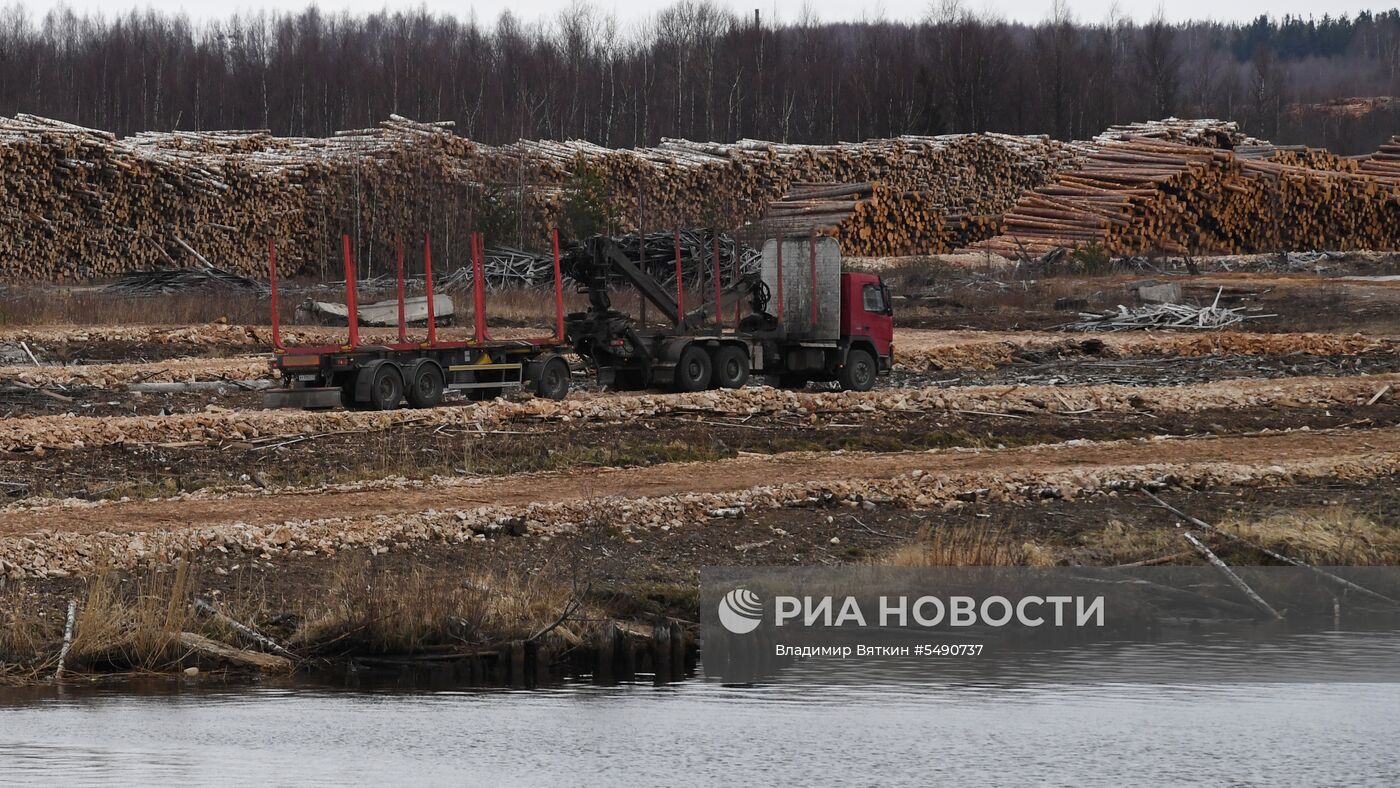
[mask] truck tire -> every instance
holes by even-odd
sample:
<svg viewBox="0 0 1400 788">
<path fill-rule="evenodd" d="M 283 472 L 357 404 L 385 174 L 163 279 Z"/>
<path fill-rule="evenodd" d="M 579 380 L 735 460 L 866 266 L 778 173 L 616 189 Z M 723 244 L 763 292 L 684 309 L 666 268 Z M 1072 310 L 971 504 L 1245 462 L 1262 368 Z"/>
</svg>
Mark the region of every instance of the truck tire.
<svg viewBox="0 0 1400 788">
<path fill-rule="evenodd" d="M 735 389 L 742 388 L 748 381 L 750 374 L 750 362 L 748 354 L 743 348 L 733 345 L 720 346 L 714 355 L 713 361 L 712 386 L 724 389 Z"/>
<path fill-rule="evenodd" d="M 855 348 L 848 351 L 845 363 L 838 372 L 838 381 L 842 389 L 848 391 L 867 391 L 873 388 L 877 373 L 877 369 L 874 358 L 867 350 Z"/>
<path fill-rule="evenodd" d="M 398 368 L 390 363 L 384 363 L 377 366 L 373 371 L 373 376 L 369 388 L 368 408 L 372 410 L 386 411 L 398 408 L 403 398 L 404 392 L 404 385 L 402 376 Z"/>
<path fill-rule="evenodd" d="M 543 363 L 538 374 L 535 393 L 538 397 L 555 400 L 563 400 L 567 395 L 570 383 L 570 372 L 568 364 L 563 358 L 555 355 Z"/>
<path fill-rule="evenodd" d="M 417 408 L 428 408 L 437 406 L 442 402 L 444 390 L 444 380 L 441 370 L 437 364 L 424 360 L 410 368 L 405 393 L 405 397 L 410 407 Z"/>
<path fill-rule="evenodd" d="M 355 410 L 359 407 L 355 399 L 356 383 L 356 376 L 353 374 L 341 376 L 339 383 L 340 397 L 340 401 L 343 407 L 348 410 Z"/>
<path fill-rule="evenodd" d="M 678 359 L 675 369 L 674 388 L 681 392 L 698 392 L 708 388 L 712 374 L 712 366 L 709 354 L 701 347 L 695 344 L 690 344 L 685 347 Z"/>
</svg>

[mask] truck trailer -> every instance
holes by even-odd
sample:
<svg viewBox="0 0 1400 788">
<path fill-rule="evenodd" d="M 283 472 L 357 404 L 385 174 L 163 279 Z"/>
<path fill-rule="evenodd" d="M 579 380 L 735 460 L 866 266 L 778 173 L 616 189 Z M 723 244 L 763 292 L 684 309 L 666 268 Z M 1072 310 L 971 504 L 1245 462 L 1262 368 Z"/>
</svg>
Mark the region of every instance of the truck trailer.
<svg viewBox="0 0 1400 788">
<path fill-rule="evenodd" d="M 469 399 L 489 399 L 510 388 L 525 388 L 542 398 L 563 399 L 569 390 L 570 368 L 560 353 L 565 350 L 562 287 L 557 233 L 553 237 L 556 332 L 552 337 L 517 339 L 493 339 L 486 328 L 482 236 L 473 233 L 471 253 L 474 276 L 474 337 L 465 341 L 439 341 L 436 332 L 430 242 L 424 238 L 426 336 L 422 341 L 409 340 L 406 321 L 402 245 L 398 252 L 397 301 L 398 342 L 368 343 L 360 342 L 355 267 L 348 236 L 343 238 L 346 284 L 347 337 L 343 345 L 297 346 L 283 343 L 278 318 L 275 246 L 269 243 L 269 264 L 272 299 L 273 369 L 282 378 L 284 387 L 264 391 L 265 406 L 327 409 L 339 405 L 348 409 L 393 410 L 404 404 L 417 409 L 439 405 L 446 390 L 462 390 Z"/>
</svg>

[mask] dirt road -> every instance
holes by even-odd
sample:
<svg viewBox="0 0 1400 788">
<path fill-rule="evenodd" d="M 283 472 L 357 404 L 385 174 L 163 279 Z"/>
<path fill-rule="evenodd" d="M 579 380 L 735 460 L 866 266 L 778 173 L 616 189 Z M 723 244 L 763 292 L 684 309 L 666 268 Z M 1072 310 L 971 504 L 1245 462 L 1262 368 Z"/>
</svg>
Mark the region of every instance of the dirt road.
<svg viewBox="0 0 1400 788">
<path fill-rule="evenodd" d="M 993 480 L 1033 480 L 1068 474 L 1097 474 L 1114 470 L 1205 468 L 1213 466 L 1278 467 L 1281 474 L 1321 461 L 1331 464 L 1356 463 L 1358 468 L 1400 463 L 1400 427 L 1335 433 L 1293 432 L 1223 438 L 1129 441 L 997 450 L 873 453 L 797 453 L 769 456 L 748 456 L 714 462 L 659 465 L 643 470 L 620 468 L 392 485 L 383 484 L 327 490 L 296 490 L 210 498 L 198 495 L 175 499 L 14 507 L 0 510 L 0 535 L 15 535 L 51 531 L 94 533 L 102 531 L 140 532 L 200 528 L 238 523 L 252 526 L 327 518 L 360 519 L 383 515 L 488 506 L 511 507 L 617 497 L 628 499 L 730 493 L 758 487 L 811 486 L 887 480 L 918 470 L 922 485 L 955 490 Z"/>
</svg>

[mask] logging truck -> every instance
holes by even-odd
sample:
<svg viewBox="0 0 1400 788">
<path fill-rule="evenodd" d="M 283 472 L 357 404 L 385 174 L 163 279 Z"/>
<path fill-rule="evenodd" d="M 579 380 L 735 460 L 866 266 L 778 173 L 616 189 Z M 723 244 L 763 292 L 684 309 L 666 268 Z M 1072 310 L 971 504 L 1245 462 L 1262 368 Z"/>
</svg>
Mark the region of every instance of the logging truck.
<svg viewBox="0 0 1400 788">
<path fill-rule="evenodd" d="M 446 391 L 460 390 L 470 399 L 493 398 L 509 388 L 525 388 L 541 398 L 564 399 L 570 386 L 570 367 L 562 355 L 570 349 L 596 370 L 600 385 L 615 389 L 667 388 L 680 391 L 743 387 L 754 373 L 781 388 L 800 388 L 814 381 L 837 381 L 846 390 L 867 391 L 893 364 L 891 300 L 882 280 L 877 275 L 841 271 L 838 242 L 828 237 L 766 242 L 760 272 L 733 273 L 725 285 L 717 250 L 709 273 L 713 302 L 707 296 L 696 310 L 686 311 L 681 260 L 677 239 L 675 295 L 625 255 L 612 239 L 596 236 L 560 255 L 557 233 L 553 236 L 555 332 L 551 337 L 501 340 L 491 338 L 486 327 L 482 239 L 472 236 L 474 338 L 462 341 L 440 341 L 436 335 L 430 244 L 423 241 L 427 319 L 425 341 L 410 341 L 405 318 L 403 255 L 399 250 L 397 280 L 398 341 L 367 343 L 360 340 L 355 270 L 348 237 L 344 238 L 347 335 L 343 345 L 296 346 L 283 343 L 278 318 L 275 246 L 269 245 L 274 368 L 284 387 L 265 391 L 264 404 L 312 409 L 394 410 L 405 403 L 412 408 L 432 407 L 440 403 Z M 669 326 L 654 326 L 612 308 L 609 290 L 620 279 L 659 311 Z M 587 311 L 564 316 L 562 269 L 589 299 Z M 702 275 L 699 291 L 709 294 Z"/>
<path fill-rule="evenodd" d="M 685 310 L 685 289 L 678 284 L 673 292 L 627 257 L 612 239 L 596 236 L 570 252 L 567 269 L 589 299 L 589 310 L 567 316 L 564 333 L 572 350 L 596 368 L 599 384 L 617 389 L 666 388 L 681 391 L 743 387 L 754 373 L 780 388 L 801 388 L 814 381 L 835 381 L 845 390 L 865 391 L 893 366 L 893 330 L 891 300 L 883 281 L 875 274 L 842 271 L 837 240 L 813 235 L 807 238 L 771 240 L 764 245 L 760 272 L 734 275 L 726 286 L 716 252 L 707 287 L 702 264 L 696 290 L 702 303 L 692 311 Z M 633 287 L 645 304 L 653 305 L 669 325 L 659 328 L 613 308 L 608 285 L 619 279 Z M 676 282 L 684 281 L 677 239 Z"/>
</svg>

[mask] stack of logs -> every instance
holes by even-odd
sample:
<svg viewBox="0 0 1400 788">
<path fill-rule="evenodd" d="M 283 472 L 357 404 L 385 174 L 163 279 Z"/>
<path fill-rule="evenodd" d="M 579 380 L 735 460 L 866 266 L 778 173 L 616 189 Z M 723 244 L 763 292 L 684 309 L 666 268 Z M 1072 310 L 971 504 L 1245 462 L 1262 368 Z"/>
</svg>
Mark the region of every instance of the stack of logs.
<svg viewBox="0 0 1400 788">
<path fill-rule="evenodd" d="M 1400 136 L 1395 136 L 1381 146 L 1379 150 L 1360 164 L 1359 171 L 1379 177 L 1393 179 L 1400 179 Z"/>
<path fill-rule="evenodd" d="M 1327 168 L 1312 168 L 1297 156 L 1241 156 L 1227 150 L 1203 148 L 1151 139 L 1132 138 L 1107 144 L 1084 160 L 1079 168 L 1061 174 L 1054 182 L 1025 194 L 1005 216 L 1003 234 L 972 245 L 972 249 L 1017 258 L 1043 255 L 1056 249 L 1088 249 L 1111 254 L 1231 254 L 1290 249 L 1395 249 L 1400 242 L 1400 177 L 1350 169 L 1326 158 Z"/>
<path fill-rule="evenodd" d="M 929 138 L 903 137 L 898 150 L 867 171 L 877 173 L 881 180 L 849 183 L 794 182 L 785 198 L 769 203 L 765 218 L 756 225 L 760 233 L 772 236 L 816 232 L 837 237 L 845 255 L 892 256 L 946 252 L 995 233 L 1000 217 L 1025 190 L 1041 185 L 1078 160 L 1081 154 L 1075 146 L 1041 137 L 1018 137 L 996 134 L 973 134 Z M 840 169 L 806 166 L 802 173 L 844 175 Z"/>
<path fill-rule="evenodd" d="M 1017 238 L 1033 244 L 1090 241 L 1195 248 L 1245 232 L 1234 228 L 1251 214 L 1246 196 L 1279 182 L 1279 199 L 1314 201 L 1316 190 L 1361 198 L 1369 183 L 1395 176 L 1396 142 L 1361 164 L 1320 153 L 1264 149 L 1229 122 L 1175 120 L 1116 127 L 1088 144 L 995 134 L 917 136 L 830 145 L 795 145 L 749 140 L 728 144 L 665 140 L 659 146 L 618 151 L 582 141 L 527 141 L 488 147 L 456 135 L 450 123 L 420 123 L 395 116 L 373 128 L 341 132 L 328 138 L 278 138 L 265 131 L 142 133 L 128 138 L 23 114 L 0 125 L 0 280 L 83 280 L 136 271 L 216 266 L 239 274 L 263 276 L 268 238 L 278 239 L 280 272 L 340 279 L 339 238 L 351 233 L 362 278 L 392 270 L 397 238 L 406 242 L 410 274 L 421 271 L 423 237 L 431 236 L 435 272 L 446 275 L 466 264 L 470 232 L 483 231 L 489 245 L 544 251 L 549 233 L 575 195 L 600 194 L 608 232 L 615 234 L 689 226 L 747 229 L 743 235 L 804 234 L 818 228 L 841 239 L 845 254 L 890 255 L 947 251 L 994 235 L 1010 209 Z M 1205 208 L 1192 202 L 1196 191 L 1220 202 L 1224 226 L 1177 224 Z M 1137 230 L 1106 232 L 1156 209 L 1167 212 Z M 1353 201 L 1335 209 L 1360 221 L 1376 212 Z M 1253 147 L 1258 155 L 1216 157 L 1212 149 Z M 1312 219 L 1328 227 L 1340 220 L 1319 207 Z M 1299 234 L 1325 237 L 1333 230 L 1308 230 L 1304 219 Z M 1131 149 L 1144 144 L 1191 153 Z M 1085 173 L 1064 176 L 1088 156 Z"/>
</svg>

